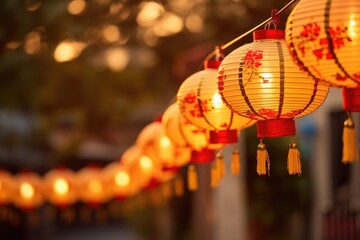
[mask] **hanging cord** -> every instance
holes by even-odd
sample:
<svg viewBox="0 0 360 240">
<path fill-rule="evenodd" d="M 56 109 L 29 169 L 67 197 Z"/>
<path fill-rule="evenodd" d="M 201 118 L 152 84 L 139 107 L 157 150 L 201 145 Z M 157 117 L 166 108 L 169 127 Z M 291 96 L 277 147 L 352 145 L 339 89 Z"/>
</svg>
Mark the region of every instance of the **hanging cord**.
<svg viewBox="0 0 360 240">
<path fill-rule="evenodd" d="M 261 23 L 254 27 L 249 30 L 236 38 L 221 46 L 221 49 L 225 49 L 227 48 L 236 42 L 240 40 L 246 36 L 250 34 L 257 29 L 262 26 L 270 22 L 274 22 L 270 24 L 272 24 L 276 22 L 279 23 L 280 19 L 279 17 L 281 13 L 287 9 L 294 3 L 299 0 L 291 0 L 290 2 L 286 4 L 283 8 L 278 11 L 274 9 L 273 11 L 272 9 L 272 16 L 267 19 Z M 215 56 L 216 52 L 217 51 L 213 51 L 208 55 L 206 56 L 205 60 L 208 60 Z"/>
</svg>

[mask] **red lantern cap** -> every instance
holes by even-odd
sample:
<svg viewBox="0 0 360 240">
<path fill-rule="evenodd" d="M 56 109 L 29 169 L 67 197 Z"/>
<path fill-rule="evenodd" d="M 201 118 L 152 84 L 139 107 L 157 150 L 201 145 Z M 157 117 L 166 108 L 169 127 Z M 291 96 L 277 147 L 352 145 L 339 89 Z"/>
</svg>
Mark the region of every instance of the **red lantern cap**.
<svg viewBox="0 0 360 240">
<path fill-rule="evenodd" d="M 197 151 L 193 150 L 191 153 L 191 158 L 190 162 L 193 163 L 207 163 L 213 161 L 215 158 L 215 153 L 213 150 L 207 149 L 202 149 L 201 151 Z"/>
<path fill-rule="evenodd" d="M 343 88 L 343 107 L 345 111 L 350 112 L 360 112 L 360 86 L 359 86 L 355 88 Z"/>
<path fill-rule="evenodd" d="M 237 143 L 238 141 L 237 130 L 235 129 L 231 130 L 226 130 L 210 131 L 210 143 L 214 144 L 223 143 L 221 144 L 226 144 Z"/>
<path fill-rule="evenodd" d="M 267 29 L 265 30 L 257 30 L 253 32 L 253 38 L 255 42 L 255 40 L 268 39 L 285 39 L 285 31 L 281 30 L 273 29 Z"/>
<path fill-rule="evenodd" d="M 257 137 L 259 138 L 270 137 L 274 137 L 291 136 L 296 135 L 296 131 L 295 122 L 293 119 L 273 119 L 269 120 L 258 120 L 257 123 Z"/>
<path fill-rule="evenodd" d="M 204 63 L 204 69 L 218 69 L 221 63 L 221 60 L 205 60 Z"/>
</svg>

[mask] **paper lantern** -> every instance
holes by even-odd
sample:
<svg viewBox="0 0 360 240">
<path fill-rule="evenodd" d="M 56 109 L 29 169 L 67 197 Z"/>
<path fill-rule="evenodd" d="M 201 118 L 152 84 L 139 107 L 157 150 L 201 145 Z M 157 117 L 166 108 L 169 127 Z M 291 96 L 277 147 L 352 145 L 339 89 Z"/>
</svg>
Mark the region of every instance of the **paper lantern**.
<svg viewBox="0 0 360 240">
<path fill-rule="evenodd" d="M 106 184 L 110 187 L 111 195 L 115 197 L 116 199 L 121 200 L 125 199 L 132 195 L 134 191 L 133 190 L 132 185 L 131 176 L 128 170 L 121 163 L 117 162 L 113 162 L 105 167 L 103 171 L 105 184 Z"/>
<path fill-rule="evenodd" d="M 324 101 L 328 92 L 328 85 L 313 79 L 300 70 L 293 62 L 287 48 L 284 38 L 284 30 L 259 30 L 254 32 L 254 42 L 242 46 L 226 56 L 219 67 L 218 86 L 223 100 L 232 111 L 242 116 L 257 120 L 257 134 L 258 138 L 271 137 L 290 136 L 296 134 L 295 123 L 294 119 L 309 114 L 318 108 Z M 258 148 L 258 163 L 257 170 L 259 174 L 266 174 L 269 170 L 269 163 L 265 145 L 261 142 Z M 298 157 L 299 155 L 295 144 L 291 144 L 289 155 L 288 167 L 290 173 L 300 173 L 300 163 Z M 294 151 L 296 156 L 295 165 L 291 164 Z"/>
<path fill-rule="evenodd" d="M 64 168 L 57 168 L 48 172 L 44 177 L 44 192 L 48 200 L 53 204 L 59 207 L 67 207 L 73 204 L 77 201 L 78 197 L 77 193 L 79 190 L 78 182 L 77 182 L 75 174 L 72 170 Z"/>
<path fill-rule="evenodd" d="M 30 211 L 40 206 L 44 202 L 43 193 L 42 189 L 40 176 L 38 174 L 31 172 L 20 172 L 15 177 L 15 193 L 12 201 L 14 205 L 26 211 Z"/>
<path fill-rule="evenodd" d="M 210 143 L 237 143 L 238 139 L 238 131 L 242 129 L 250 126 L 255 123 L 255 121 L 233 113 L 223 102 L 221 96 L 218 91 L 217 79 L 218 73 L 218 68 L 221 62 L 220 60 L 209 60 L 204 62 L 204 70 L 197 72 L 186 79 L 181 85 L 177 95 L 177 99 L 182 115 L 191 123 L 210 132 Z"/>
<path fill-rule="evenodd" d="M 161 181 L 161 167 L 158 163 L 148 156 L 143 154 L 141 148 L 136 145 L 133 145 L 126 150 L 123 154 L 121 158 L 120 163 L 124 164 L 129 167 L 130 178 L 132 179 L 132 183 L 135 188 L 139 191 L 142 189 L 146 189 L 155 187 L 159 185 Z"/>
<path fill-rule="evenodd" d="M 301 0 L 291 13 L 286 24 L 286 41 L 294 60 L 300 68 L 306 72 L 312 77 L 317 80 L 325 81 L 335 87 L 343 87 L 343 105 L 346 112 L 360 112 L 360 70 L 359 66 L 360 56 L 360 1 L 356 0 Z M 351 162 L 356 159 L 356 153 L 354 124 L 349 113 L 348 118 L 344 124 L 343 141 L 344 141 L 343 156 L 343 163 Z"/>
<path fill-rule="evenodd" d="M 80 200 L 90 206 L 96 208 L 106 201 L 110 198 L 109 186 L 104 184 L 104 179 L 102 173 L 102 168 L 95 166 L 88 166 L 81 169 L 77 174 L 77 178 L 79 182 L 79 200 Z"/>
<path fill-rule="evenodd" d="M 14 194 L 14 179 L 12 175 L 8 172 L 6 170 L 0 169 L 0 206 L 3 205 L 5 205 L 11 202 L 12 199 Z"/>
</svg>

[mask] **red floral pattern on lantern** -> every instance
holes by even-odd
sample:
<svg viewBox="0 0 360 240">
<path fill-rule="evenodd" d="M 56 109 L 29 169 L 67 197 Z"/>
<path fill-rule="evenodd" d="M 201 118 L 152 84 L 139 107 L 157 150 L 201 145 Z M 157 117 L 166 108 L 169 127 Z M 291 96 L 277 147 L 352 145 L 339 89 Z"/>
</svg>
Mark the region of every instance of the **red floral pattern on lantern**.
<svg viewBox="0 0 360 240">
<path fill-rule="evenodd" d="M 278 111 L 273 109 L 263 108 L 262 108 L 258 110 L 257 114 L 254 113 L 249 110 L 246 112 L 247 117 L 254 119 L 258 119 L 259 117 L 259 115 L 267 119 L 288 118 L 292 118 L 301 113 L 302 111 L 302 109 L 291 110 L 290 112 L 285 113 L 281 114 L 278 118 Z"/>
<path fill-rule="evenodd" d="M 226 75 L 224 75 L 224 68 L 223 68 L 219 71 L 218 82 L 218 89 L 219 91 L 223 91 L 224 89 L 224 80 L 226 79 Z"/>
<path fill-rule="evenodd" d="M 355 79 L 360 81 L 360 72 L 353 74 L 353 76 Z"/>
<path fill-rule="evenodd" d="M 197 97 L 194 92 L 188 92 L 184 98 L 184 101 L 186 105 L 181 104 L 180 109 L 181 107 L 181 111 L 187 111 L 194 117 L 202 118 L 203 117 L 202 114 L 208 112 L 209 112 L 214 109 L 214 108 L 209 100 L 205 99 L 202 99 L 198 100 Z"/>
<path fill-rule="evenodd" d="M 307 51 L 311 51 L 314 56 L 319 60 L 326 59 L 333 59 L 333 54 L 332 54 L 329 46 L 329 42 L 328 38 L 319 38 L 320 34 L 321 28 L 317 23 L 309 23 L 304 26 L 301 32 L 299 37 L 296 37 L 300 40 L 296 47 L 301 51 L 304 57 Z M 339 49 L 344 46 L 345 46 L 346 42 L 350 42 L 352 41 L 348 34 L 348 27 L 336 26 L 329 28 L 329 32 L 331 37 L 332 44 L 334 49 Z"/>
<path fill-rule="evenodd" d="M 258 68 L 263 64 L 261 63 L 263 56 L 263 51 L 261 50 L 249 50 L 246 54 L 243 63 L 243 74 L 244 78 L 242 78 L 246 81 L 243 81 L 244 87 L 246 86 L 248 82 L 251 82 L 252 77 L 257 77 L 262 79 L 264 83 L 267 83 L 263 77 L 259 75 Z M 246 80 L 245 79 L 245 75 L 247 75 L 248 76 Z"/>
</svg>

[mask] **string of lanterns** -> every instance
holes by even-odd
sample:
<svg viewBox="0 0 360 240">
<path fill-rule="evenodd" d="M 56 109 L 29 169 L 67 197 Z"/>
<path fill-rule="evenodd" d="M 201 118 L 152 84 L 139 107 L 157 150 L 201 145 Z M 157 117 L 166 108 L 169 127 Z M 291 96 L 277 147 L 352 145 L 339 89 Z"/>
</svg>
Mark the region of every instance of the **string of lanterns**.
<svg viewBox="0 0 360 240">
<path fill-rule="evenodd" d="M 356 0 L 300 0 L 289 16 L 286 26 L 286 32 L 276 29 L 279 22 L 279 14 L 298 0 L 293 0 L 279 11 L 273 10 L 272 17 L 260 25 L 265 25 L 265 29 L 253 31 L 254 42 L 243 45 L 226 56 L 223 51 L 229 44 L 217 47 L 204 61 L 204 69 L 190 76 L 182 83 L 177 94 L 177 102 L 172 104 L 165 110 L 161 120 L 155 121 L 146 126 L 139 134 L 135 144 L 126 150 L 119 160 L 103 168 L 88 166 L 76 173 L 69 169 L 60 168 L 51 170 L 43 177 L 31 172 L 23 172 L 13 175 L 4 170 L 0 170 L 0 205 L 12 204 L 27 211 L 35 209 L 47 201 L 60 208 L 64 208 L 80 201 L 90 206 L 96 207 L 113 198 L 121 200 L 131 197 L 142 191 L 162 185 L 168 193 L 172 190 L 178 197 L 184 193 L 184 182 L 178 174 L 180 168 L 190 163 L 188 170 L 188 189 L 194 191 L 199 187 L 196 169 L 196 164 L 211 164 L 211 180 L 209 184 L 213 187 L 219 186 L 219 181 L 225 174 L 225 164 L 221 149 L 227 144 L 237 144 L 240 131 L 257 123 L 257 136 L 260 140 L 257 151 L 257 172 L 261 175 L 270 175 L 270 159 L 263 138 L 296 136 L 295 119 L 312 113 L 325 101 L 330 87 L 342 87 L 344 94 L 344 110 L 348 112 L 348 118 L 344 124 L 343 139 L 343 162 L 347 163 L 356 160 L 354 124 L 350 112 L 360 112 L 360 72 L 358 65 L 360 58 L 360 2 Z M 293 137 L 289 144 L 289 149 L 287 165 L 289 174 L 301 174 L 300 153 Z M 240 174 L 240 163 L 239 152 L 234 148 L 231 160 L 231 172 L 235 175 Z"/>
</svg>

